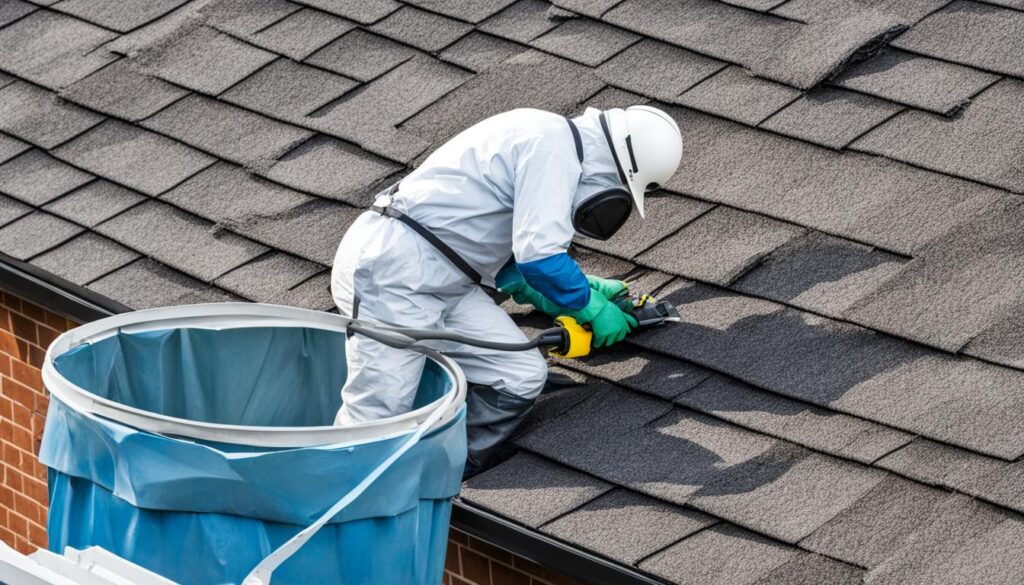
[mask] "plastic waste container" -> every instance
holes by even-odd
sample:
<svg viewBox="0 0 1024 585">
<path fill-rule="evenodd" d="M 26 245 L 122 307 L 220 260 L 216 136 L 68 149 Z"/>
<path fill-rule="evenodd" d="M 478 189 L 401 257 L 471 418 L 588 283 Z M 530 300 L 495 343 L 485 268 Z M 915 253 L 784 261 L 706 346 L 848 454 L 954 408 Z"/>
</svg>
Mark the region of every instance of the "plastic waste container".
<svg viewBox="0 0 1024 585">
<path fill-rule="evenodd" d="M 458 494 L 465 457 L 465 378 L 452 360 L 430 350 L 412 413 L 349 427 L 331 427 L 346 374 L 344 349 L 349 318 L 288 307 L 241 303 L 223 303 L 148 310 L 120 315 L 81 326 L 62 335 L 49 347 L 43 369 L 43 381 L 52 395 L 39 458 L 49 469 L 50 514 L 48 524 L 50 551 L 98 546 L 174 581 L 189 584 L 266 583 L 251 572 L 276 550 L 295 549 L 272 574 L 274 584 L 430 584 L 441 583 L 452 496 Z"/>
</svg>

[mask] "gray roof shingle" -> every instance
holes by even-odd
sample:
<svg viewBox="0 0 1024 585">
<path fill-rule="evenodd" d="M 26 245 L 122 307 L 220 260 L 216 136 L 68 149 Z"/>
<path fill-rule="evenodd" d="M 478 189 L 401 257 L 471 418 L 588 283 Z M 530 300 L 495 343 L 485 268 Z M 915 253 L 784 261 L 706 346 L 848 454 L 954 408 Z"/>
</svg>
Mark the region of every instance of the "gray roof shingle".
<svg viewBox="0 0 1024 585">
<path fill-rule="evenodd" d="M 354 23 L 314 9 L 305 8 L 290 15 L 253 35 L 251 40 L 262 47 L 298 61 L 302 60 L 323 46 L 355 28 Z"/>
<path fill-rule="evenodd" d="M 41 150 L 32 149 L 0 165 L 0 191 L 35 206 L 40 206 L 92 180 L 94 176 L 63 163 Z"/>
<path fill-rule="evenodd" d="M 153 114 L 186 95 L 188 91 L 157 78 L 137 72 L 127 59 L 121 59 L 64 89 L 60 94 L 70 101 L 128 121 L 138 121 Z"/>
<path fill-rule="evenodd" d="M 931 15 L 893 42 L 896 47 L 950 61 L 1019 77 L 1024 75 L 1024 41 L 1019 33 L 1024 23 L 1024 13 L 977 2 L 958 0 Z"/>
<path fill-rule="evenodd" d="M 52 93 L 24 82 L 17 82 L 0 89 L 0 129 L 42 148 L 52 148 L 78 135 L 104 120 L 101 115 L 88 111 L 62 99 Z"/>
<path fill-rule="evenodd" d="M 193 94 L 178 101 L 142 122 L 142 126 L 157 133 L 171 137 L 221 158 L 241 165 L 257 167 L 267 167 L 292 148 L 312 136 L 310 131 L 283 123 L 205 96 Z"/>
<path fill-rule="evenodd" d="M 265 247 L 229 233 L 218 232 L 213 225 L 176 209 L 166 204 L 155 201 L 148 201 L 96 226 L 96 231 L 198 279 L 208 282 L 267 251 Z"/>
<path fill-rule="evenodd" d="M 801 95 L 798 91 L 790 87 L 753 76 L 740 67 L 730 66 L 707 78 L 678 97 L 678 103 L 697 109 L 752 125 L 756 125 L 795 100 Z"/>
<path fill-rule="evenodd" d="M 144 72 L 154 75 L 172 83 L 202 92 L 215 95 L 222 92 L 254 72 L 274 59 L 274 54 L 244 43 L 207 26 L 198 26 L 169 42 L 154 46 L 133 58 Z"/>
<path fill-rule="evenodd" d="M 87 232 L 41 255 L 33 260 L 33 264 L 75 284 L 85 285 L 139 258 L 140 255 L 109 239 L 94 233 Z"/>
<path fill-rule="evenodd" d="M 649 103 L 665 110 L 679 124 L 685 151 L 680 169 L 663 191 L 647 198 L 647 220 L 633 219 L 609 242 L 578 239 L 568 250 L 586 273 L 626 279 L 634 293 L 651 293 L 678 306 L 682 322 L 642 332 L 582 360 L 551 360 L 554 375 L 509 446 L 517 455 L 467 483 L 462 499 L 573 546 L 670 583 L 1018 583 L 1024 506 L 1024 333 L 1021 151 L 1024 123 L 1020 0 L 834 0 L 482 0 L 160 0 L 156 2 L 11 1 L 0 5 L 0 253 L 65 286 L 70 281 L 132 308 L 243 299 L 333 311 L 330 266 L 343 234 L 379 190 L 419 163 L 432 147 L 488 115 L 523 106 L 566 114 Z M 505 299 L 501 304 L 530 335 L 550 326 L 548 318 Z"/>
<path fill-rule="evenodd" d="M 715 523 L 715 518 L 695 511 L 678 508 L 628 490 L 616 489 L 595 499 L 571 512 L 541 527 L 543 532 L 594 551 L 629 565 L 634 564 L 642 559 Z"/>
<path fill-rule="evenodd" d="M 44 210 L 86 227 L 92 227 L 143 201 L 146 197 L 134 191 L 102 179 L 98 179 L 46 205 Z"/>
<path fill-rule="evenodd" d="M 836 88 L 823 88 L 809 92 L 769 118 L 760 125 L 770 130 L 795 137 L 830 148 L 841 149 L 857 138 L 901 111 L 901 106 L 877 98 Z"/>
<path fill-rule="evenodd" d="M 997 76 L 970 68 L 897 50 L 889 50 L 872 58 L 853 65 L 842 72 L 834 81 L 836 85 L 896 102 L 948 115 L 967 105 L 971 98 L 983 89 L 997 80 Z"/>
<path fill-rule="evenodd" d="M 169 189 L 214 162 L 213 158 L 194 149 L 139 127 L 113 120 L 109 120 L 52 151 L 56 157 L 110 180 L 135 189 L 149 195 L 157 195 Z"/>
<path fill-rule="evenodd" d="M 463 487 L 463 496 L 496 512 L 531 527 L 538 527 L 594 499 L 611 489 L 610 485 L 602 481 L 551 463 L 530 454 L 518 454 L 510 460 L 469 480 Z"/>
<path fill-rule="evenodd" d="M 114 38 L 116 34 L 73 17 L 46 10 L 38 10 L 0 30 L 0 68 L 36 83 L 56 90 L 83 78 L 117 58 L 113 55 L 97 48 Z"/>
</svg>

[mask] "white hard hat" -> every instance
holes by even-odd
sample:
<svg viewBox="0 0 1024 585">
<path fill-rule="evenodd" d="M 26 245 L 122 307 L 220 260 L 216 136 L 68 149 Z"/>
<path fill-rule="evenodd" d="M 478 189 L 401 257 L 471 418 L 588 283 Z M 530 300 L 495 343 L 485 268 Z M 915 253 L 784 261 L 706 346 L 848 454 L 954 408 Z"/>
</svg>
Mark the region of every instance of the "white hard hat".
<svg viewBox="0 0 1024 585">
<path fill-rule="evenodd" d="M 652 106 L 638 105 L 623 110 L 617 108 L 604 111 L 601 115 L 601 123 L 611 147 L 621 178 L 628 188 L 638 211 L 644 217 L 644 193 L 659 188 L 669 180 L 678 168 L 682 155 L 682 137 L 676 122 L 666 113 Z"/>
</svg>

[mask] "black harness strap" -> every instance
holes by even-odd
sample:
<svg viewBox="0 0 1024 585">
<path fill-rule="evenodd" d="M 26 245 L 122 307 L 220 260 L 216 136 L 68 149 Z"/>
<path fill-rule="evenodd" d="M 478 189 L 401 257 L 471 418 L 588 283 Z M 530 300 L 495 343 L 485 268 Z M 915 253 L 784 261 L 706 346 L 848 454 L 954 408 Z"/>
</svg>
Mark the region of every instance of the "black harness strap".
<svg viewBox="0 0 1024 585">
<path fill-rule="evenodd" d="M 408 226 L 431 244 L 439 251 L 454 265 L 476 284 L 480 284 L 482 280 L 481 275 L 460 256 L 439 238 L 418 222 L 404 213 L 392 207 L 372 206 L 371 210 L 384 216 L 396 219 Z"/>
<path fill-rule="evenodd" d="M 572 120 L 566 117 L 565 119 L 568 124 L 574 140 L 577 157 L 581 164 L 584 160 L 584 153 L 581 135 L 578 128 Z"/>
</svg>

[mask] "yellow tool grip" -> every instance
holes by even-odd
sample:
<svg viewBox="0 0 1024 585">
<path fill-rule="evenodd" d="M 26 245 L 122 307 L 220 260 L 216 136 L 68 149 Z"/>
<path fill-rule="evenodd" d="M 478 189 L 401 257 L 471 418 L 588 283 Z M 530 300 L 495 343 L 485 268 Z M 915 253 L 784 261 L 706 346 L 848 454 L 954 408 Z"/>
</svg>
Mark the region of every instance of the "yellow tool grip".
<svg viewBox="0 0 1024 585">
<path fill-rule="evenodd" d="M 592 345 L 593 333 L 584 327 L 572 317 L 566 316 L 559 316 L 554 320 L 558 325 L 565 330 L 568 341 L 566 350 L 563 354 L 555 350 L 550 350 L 550 354 L 568 358 L 577 358 L 589 355 Z"/>
</svg>

